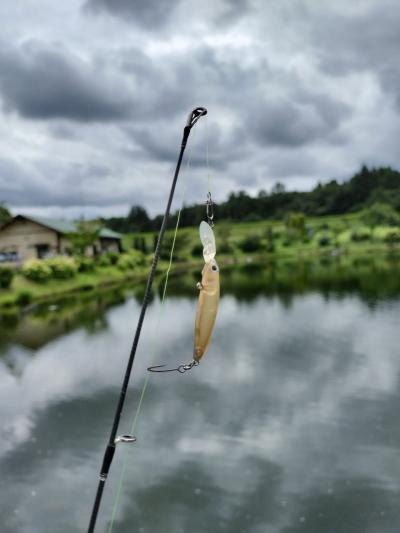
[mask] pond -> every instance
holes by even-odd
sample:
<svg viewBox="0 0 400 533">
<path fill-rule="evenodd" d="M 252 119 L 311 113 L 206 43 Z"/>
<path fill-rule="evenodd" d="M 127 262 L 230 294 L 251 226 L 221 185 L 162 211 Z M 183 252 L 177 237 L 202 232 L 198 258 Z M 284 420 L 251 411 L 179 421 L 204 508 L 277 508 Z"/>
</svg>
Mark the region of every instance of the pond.
<svg viewBox="0 0 400 533">
<path fill-rule="evenodd" d="M 200 366 L 185 374 L 151 374 L 135 429 L 137 443 L 119 445 L 106 488 L 97 527 L 97 532 L 190 533 L 398 533 L 400 520 L 400 399 L 399 372 L 400 262 L 389 258 L 384 260 L 323 260 L 317 263 L 287 263 L 222 269 L 222 298 L 212 344 Z M 86 531 L 99 471 L 140 306 L 140 294 L 129 288 L 48 303 L 0 329 L 0 392 L 0 512 L 2 533 L 65 533 Z M 191 361 L 198 272 L 171 278 L 164 306 L 160 306 L 160 285 L 150 304 L 119 432 L 129 433 L 146 375 L 146 366 L 157 363 L 177 364 Z"/>
</svg>

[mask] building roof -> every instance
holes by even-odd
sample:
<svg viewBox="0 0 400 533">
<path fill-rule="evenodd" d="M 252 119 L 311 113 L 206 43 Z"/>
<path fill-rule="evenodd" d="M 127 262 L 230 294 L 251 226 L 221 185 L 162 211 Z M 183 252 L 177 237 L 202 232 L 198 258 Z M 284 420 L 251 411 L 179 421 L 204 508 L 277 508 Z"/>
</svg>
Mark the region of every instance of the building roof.
<svg viewBox="0 0 400 533">
<path fill-rule="evenodd" d="M 28 219 L 41 225 L 49 228 L 60 233 L 72 233 L 77 230 L 77 226 L 75 222 L 62 219 L 57 219 L 20 214 L 19 216 Z"/>
<path fill-rule="evenodd" d="M 62 234 L 71 233 L 77 232 L 78 228 L 78 223 L 73 221 L 69 221 L 64 219 L 57 219 L 27 215 L 20 214 L 13 218 L 21 217 L 30 220 L 55 231 Z M 99 237 L 103 238 L 122 239 L 122 235 L 106 227 L 100 229 Z"/>
<path fill-rule="evenodd" d="M 119 233 L 112 230 L 108 228 L 104 227 L 105 228 L 101 228 L 100 232 L 100 236 L 101 238 L 105 238 L 122 239 L 122 235 Z"/>
</svg>

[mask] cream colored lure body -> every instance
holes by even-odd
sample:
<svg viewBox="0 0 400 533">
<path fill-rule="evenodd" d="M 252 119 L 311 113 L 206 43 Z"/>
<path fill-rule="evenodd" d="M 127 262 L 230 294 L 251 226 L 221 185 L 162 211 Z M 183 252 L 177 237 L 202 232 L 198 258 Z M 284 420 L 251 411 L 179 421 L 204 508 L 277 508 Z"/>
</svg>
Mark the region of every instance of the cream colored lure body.
<svg viewBox="0 0 400 533">
<path fill-rule="evenodd" d="M 215 322 L 218 309 L 220 295 L 219 268 L 214 258 L 204 265 L 202 273 L 202 279 L 199 285 L 200 292 L 197 309 L 195 324 L 194 346 L 193 359 L 198 362 L 205 353 L 209 345 Z"/>
<path fill-rule="evenodd" d="M 203 245 L 203 255 L 205 263 L 202 273 L 202 279 L 197 285 L 200 292 L 198 302 L 195 323 L 193 360 L 187 364 L 181 365 L 177 368 L 165 369 L 163 365 L 152 366 L 147 369 L 153 372 L 163 372 L 178 371 L 183 373 L 197 365 L 207 350 L 210 342 L 216 318 L 219 303 L 220 291 L 219 268 L 215 260 L 216 248 L 214 235 L 211 226 L 205 222 L 200 223 L 200 238 Z"/>
</svg>

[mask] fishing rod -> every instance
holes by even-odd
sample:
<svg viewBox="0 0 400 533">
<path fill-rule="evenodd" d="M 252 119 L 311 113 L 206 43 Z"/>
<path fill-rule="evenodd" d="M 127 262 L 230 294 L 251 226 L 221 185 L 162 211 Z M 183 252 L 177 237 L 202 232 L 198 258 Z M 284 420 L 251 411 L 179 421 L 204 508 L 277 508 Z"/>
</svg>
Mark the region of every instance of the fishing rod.
<svg viewBox="0 0 400 533">
<path fill-rule="evenodd" d="M 192 128 L 201 117 L 207 115 L 207 109 L 203 107 L 196 107 L 189 115 L 187 122 L 184 128 L 180 151 L 163 220 L 161 225 L 152 263 L 148 278 L 144 296 L 134 338 L 127 365 L 113 422 L 109 440 L 106 448 L 100 472 L 97 490 L 93 506 L 88 529 L 88 533 L 93 533 L 94 531 L 105 484 L 115 452 L 116 446 L 119 442 L 131 443 L 136 441 L 135 437 L 131 435 L 125 435 L 117 436 L 118 428 L 123 407 L 140 336 L 153 282 L 168 218 L 183 157 L 187 142 Z"/>
</svg>

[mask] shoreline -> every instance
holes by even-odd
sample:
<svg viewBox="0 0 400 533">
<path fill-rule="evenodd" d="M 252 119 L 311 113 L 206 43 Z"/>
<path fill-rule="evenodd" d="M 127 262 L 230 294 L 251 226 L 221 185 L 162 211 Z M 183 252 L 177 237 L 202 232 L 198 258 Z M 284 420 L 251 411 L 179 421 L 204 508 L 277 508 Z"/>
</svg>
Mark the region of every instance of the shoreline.
<svg viewBox="0 0 400 533">
<path fill-rule="evenodd" d="M 10 289 L 0 291 L 0 320 L 5 320 L 12 316 L 28 313 L 41 303 L 70 295 L 87 293 L 105 290 L 114 287 L 119 287 L 134 283 L 140 283 L 146 281 L 150 266 L 146 266 L 129 273 L 112 268 L 105 268 L 89 274 L 78 274 L 75 278 L 67 280 L 52 280 L 44 284 L 29 282 L 22 278 L 22 274 L 17 274 L 16 278 L 20 278 L 18 283 Z M 252 264 L 257 265 L 266 265 L 282 261 L 293 261 L 300 262 L 315 261 L 323 259 L 336 260 L 344 259 L 349 260 L 360 258 L 376 258 L 400 260 L 400 247 L 396 246 L 391 249 L 372 246 L 358 249 L 353 246 L 351 250 L 344 248 L 330 248 L 316 249 L 304 251 L 298 250 L 287 253 L 271 253 L 231 255 L 220 255 L 219 262 L 222 268 Z M 187 270 L 193 270 L 198 267 L 200 272 L 204 262 L 200 258 L 195 260 L 179 261 L 174 263 L 171 270 L 171 275 L 175 276 Z M 29 303 L 23 304 L 18 303 L 17 298 L 22 291 L 28 291 L 32 294 Z M 165 274 L 168 265 L 165 261 L 159 263 L 156 278 L 160 278 Z"/>
</svg>

